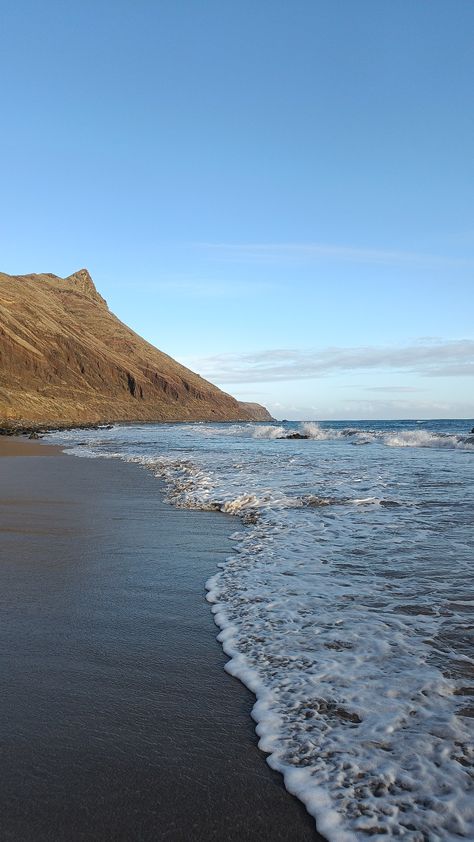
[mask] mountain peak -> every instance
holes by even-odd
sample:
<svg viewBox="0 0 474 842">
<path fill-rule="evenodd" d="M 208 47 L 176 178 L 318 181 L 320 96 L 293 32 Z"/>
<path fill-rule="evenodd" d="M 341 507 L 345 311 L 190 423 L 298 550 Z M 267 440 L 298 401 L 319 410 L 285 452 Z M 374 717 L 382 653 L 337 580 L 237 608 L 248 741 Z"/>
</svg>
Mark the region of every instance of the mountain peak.
<svg viewBox="0 0 474 842">
<path fill-rule="evenodd" d="M 68 276 L 65 280 L 73 285 L 84 294 L 93 299 L 98 303 L 107 306 L 105 299 L 98 293 L 89 271 L 85 268 L 82 268 Z"/>
</svg>

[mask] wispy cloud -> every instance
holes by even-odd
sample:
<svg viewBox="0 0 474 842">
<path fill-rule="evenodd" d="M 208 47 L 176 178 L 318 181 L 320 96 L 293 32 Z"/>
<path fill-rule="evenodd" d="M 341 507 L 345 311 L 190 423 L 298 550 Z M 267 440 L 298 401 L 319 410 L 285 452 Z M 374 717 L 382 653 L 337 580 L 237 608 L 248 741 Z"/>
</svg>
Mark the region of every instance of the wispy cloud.
<svg viewBox="0 0 474 842">
<path fill-rule="evenodd" d="M 418 419 L 449 418 L 461 418 L 472 419 L 474 411 L 474 403 L 462 402 L 390 399 L 356 400 L 350 400 L 340 401 L 330 406 L 320 404 L 316 406 L 300 405 L 295 406 L 287 404 L 267 402 L 267 407 L 275 417 L 302 420 L 318 420 L 345 419 L 357 420 L 378 419 L 395 419 L 414 418 Z M 470 423 L 467 430 L 473 425 Z"/>
<path fill-rule="evenodd" d="M 357 389 L 358 391 L 373 392 L 396 394 L 416 394 L 424 390 L 414 386 L 394 385 L 388 385 L 368 386 L 351 384 L 347 384 L 346 388 Z"/>
<path fill-rule="evenodd" d="M 273 349 L 248 354 L 226 354 L 188 361 L 195 369 L 208 378 L 222 384 L 296 380 L 318 378 L 339 372 L 374 370 L 397 372 L 410 372 L 427 377 L 474 376 L 474 339 L 442 340 L 415 343 L 407 346 L 361 347 L 346 348 L 332 347 L 317 350 Z"/>
<path fill-rule="evenodd" d="M 474 403 L 436 400 L 431 401 L 394 399 L 381 400 L 377 399 L 371 400 L 354 400 L 345 402 L 332 413 L 332 418 L 341 417 L 356 419 L 375 419 L 416 418 L 420 419 L 437 418 L 473 418 Z M 466 432 L 470 429 L 468 425 Z"/>
<path fill-rule="evenodd" d="M 239 298 L 261 293 L 266 294 L 275 289 L 275 283 L 263 281 L 252 281 L 216 280 L 177 278 L 169 278 L 164 280 L 151 280 L 136 282 L 119 282 L 114 286 L 137 289 L 137 287 L 151 290 L 172 296 L 192 298 Z"/>
<path fill-rule="evenodd" d="M 327 260 L 342 262 L 366 264 L 393 265 L 405 264 L 422 266 L 466 267 L 474 267 L 474 261 L 470 259 L 400 250 L 383 249 L 314 242 L 304 243 L 295 242 L 279 243 L 225 243 L 199 242 L 192 245 L 207 252 L 212 256 L 226 260 L 238 260 L 263 263 L 293 262 Z"/>
</svg>

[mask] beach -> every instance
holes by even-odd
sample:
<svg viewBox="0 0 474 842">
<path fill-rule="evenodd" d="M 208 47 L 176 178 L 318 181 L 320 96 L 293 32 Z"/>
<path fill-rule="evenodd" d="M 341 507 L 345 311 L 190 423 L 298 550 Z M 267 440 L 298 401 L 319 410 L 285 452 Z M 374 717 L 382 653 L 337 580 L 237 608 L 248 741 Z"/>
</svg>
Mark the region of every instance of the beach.
<svg viewBox="0 0 474 842">
<path fill-rule="evenodd" d="M 226 657 L 216 639 L 217 629 L 205 600 L 204 583 L 231 550 L 229 535 L 236 527 L 235 520 L 222 514 L 175 509 L 164 501 L 160 482 L 140 466 L 112 460 L 91 460 L 62 455 L 59 448 L 25 440 L 0 439 L 0 494 L 2 643 L 0 652 L 3 687 L 0 718 L 3 777 L 0 793 L 1 839 L 28 842 L 73 840 L 321 840 L 302 804 L 285 791 L 281 776 L 268 767 L 258 747 L 250 714 L 255 698 L 243 685 L 224 671 Z"/>
<path fill-rule="evenodd" d="M 20 437 L 14 436 L 0 436 L 0 457 L 16 457 L 20 456 L 25 457 L 41 457 L 48 456 L 48 457 L 60 455 L 62 451 L 60 447 L 53 445 L 45 445 L 41 442 Z"/>
<path fill-rule="evenodd" d="M 200 568 L 193 588 L 200 597 L 183 621 L 202 615 L 201 595 L 204 582 L 227 661 L 224 669 L 243 683 L 258 700 L 252 710 L 261 749 L 268 753 L 267 764 L 284 775 L 286 789 L 297 796 L 317 822 L 318 829 L 330 842 L 351 842 L 362 835 L 377 839 L 416 834 L 437 842 L 474 837 L 471 766 L 473 758 L 472 677 L 472 455 L 471 420 L 453 419 L 419 423 L 412 421 L 332 422 L 276 422 L 272 424 L 185 424 L 119 425 L 98 429 L 65 430 L 49 434 L 48 440 L 103 471 L 116 464 L 133 468 L 137 481 L 173 507 L 164 520 L 146 500 L 135 507 L 143 492 L 132 489 L 124 514 L 130 530 L 125 542 L 133 559 L 140 536 L 172 517 L 179 531 L 188 523 L 194 533 L 185 556 L 188 560 L 207 534 L 213 564 Z M 122 491 L 130 482 L 131 473 L 119 474 Z M 155 571 L 158 550 L 152 548 L 150 566 Z M 101 509 L 109 495 L 106 486 L 101 494 Z M 183 663 L 195 663 L 192 651 Z"/>
</svg>

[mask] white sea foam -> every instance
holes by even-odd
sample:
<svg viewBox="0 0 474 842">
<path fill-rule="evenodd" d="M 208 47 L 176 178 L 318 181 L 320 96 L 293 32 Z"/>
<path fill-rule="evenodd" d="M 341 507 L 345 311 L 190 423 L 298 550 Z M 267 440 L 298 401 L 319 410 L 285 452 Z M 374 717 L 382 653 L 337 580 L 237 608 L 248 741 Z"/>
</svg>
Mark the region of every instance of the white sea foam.
<svg viewBox="0 0 474 842">
<path fill-rule="evenodd" d="M 225 652 L 232 658 L 226 669 L 245 683 L 259 698 L 253 711 L 262 750 L 270 754 L 269 763 L 284 774 L 286 786 L 303 801 L 330 840 L 400 837 L 419 842 L 425 839 L 439 842 L 471 836 L 474 830 L 474 802 L 470 800 L 472 783 L 468 767 L 473 760 L 471 722 L 455 715 L 459 700 L 454 694 L 456 686 L 432 661 L 432 648 L 428 641 L 436 639 L 442 620 L 434 610 L 429 611 L 424 597 L 416 604 L 410 587 L 365 579 L 357 571 L 357 566 L 336 562 L 342 546 L 350 552 L 346 534 L 343 539 L 334 523 L 320 524 L 321 542 L 315 551 L 314 528 L 305 509 L 298 514 L 298 527 L 290 529 L 276 518 L 272 530 L 266 517 L 249 532 L 235 536 L 240 548 L 206 584 Z M 402 604 L 412 598 L 412 613 Z"/>
<path fill-rule="evenodd" d="M 220 511 L 240 517 L 249 525 L 233 534 L 235 550 L 206 585 L 224 649 L 231 659 L 226 667 L 258 696 L 253 712 L 262 749 L 268 753 L 268 763 L 283 773 L 287 788 L 301 798 L 330 842 L 398 838 L 414 842 L 450 842 L 474 839 L 474 801 L 472 789 L 474 720 L 465 714 L 474 705 L 469 697 L 474 661 L 468 638 L 474 626 L 468 582 L 472 572 L 473 542 L 470 502 L 474 489 L 468 436 L 440 430 L 332 427 L 241 424 L 148 428 L 82 434 L 75 452 L 124 458 L 142 464 L 165 481 L 169 501 L 178 506 Z M 295 430 L 313 439 L 295 443 L 274 440 Z M 349 445 L 370 440 L 374 447 L 354 448 Z"/>
<path fill-rule="evenodd" d="M 333 438 L 338 438 L 339 434 L 338 431 L 322 428 L 317 424 L 313 422 L 306 422 L 301 425 L 301 434 L 308 435 L 312 440 L 323 441 Z"/>
<path fill-rule="evenodd" d="M 474 451 L 474 435 L 455 435 L 436 433 L 425 430 L 400 430 L 387 432 L 354 428 L 340 428 L 324 427 L 314 422 L 304 422 L 294 427 L 290 428 L 272 424 L 268 425 L 258 425 L 253 429 L 252 436 L 257 439 L 288 439 L 295 433 L 314 441 L 320 441 L 341 440 L 355 445 L 379 443 L 392 447 L 423 447 L 455 449 Z M 248 434 L 248 428 L 241 424 L 239 434 L 243 435 Z M 228 428 L 223 434 L 232 436 L 232 428 Z"/>
<path fill-rule="evenodd" d="M 382 429 L 368 429 L 352 427 L 332 427 L 309 421 L 294 424 L 290 427 L 275 423 L 254 425 L 247 423 L 222 425 L 218 427 L 203 423 L 186 425 L 181 435 L 190 440 L 195 436 L 211 439 L 222 437 L 228 439 L 251 438 L 264 440 L 285 439 L 293 433 L 298 433 L 313 441 L 325 442 L 334 440 L 342 443 L 359 444 L 378 443 L 393 447 L 423 447 L 464 450 L 474 452 L 474 434 L 452 434 L 421 429 L 399 429 L 386 431 Z M 116 426 L 110 430 L 105 428 L 91 431 L 65 430 L 59 434 L 60 441 L 76 443 L 78 437 L 83 437 L 85 442 L 91 447 L 100 448 L 108 443 L 120 428 Z M 146 426 L 138 429 L 146 436 Z"/>
<path fill-rule="evenodd" d="M 474 436 L 445 435 L 435 434 L 425 430 L 399 431 L 396 433 L 385 435 L 383 439 L 388 446 L 395 447 L 426 447 L 456 449 L 474 450 Z"/>
<path fill-rule="evenodd" d="M 287 431 L 283 426 L 267 425 L 264 426 L 260 425 L 255 427 L 252 436 L 257 439 L 275 439 L 287 436 Z"/>
<path fill-rule="evenodd" d="M 273 424 L 255 426 L 252 434 L 255 439 L 285 439 L 292 433 L 297 432 L 313 440 L 320 441 L 325 441 L 331 439 L 340 438 L 343 432 L 329 428 L 324 428 L 314 422 L 304 422 L 298 425 L 296 429 L 289 428 Z"/>
</svg>

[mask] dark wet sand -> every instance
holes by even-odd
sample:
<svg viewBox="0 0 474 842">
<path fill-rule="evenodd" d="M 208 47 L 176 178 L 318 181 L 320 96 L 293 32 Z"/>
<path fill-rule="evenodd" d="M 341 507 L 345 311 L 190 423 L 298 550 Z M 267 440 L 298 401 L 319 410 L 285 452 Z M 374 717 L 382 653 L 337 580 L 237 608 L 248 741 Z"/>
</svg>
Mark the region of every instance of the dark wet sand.
<svg viewBox="0 0 474 842">
<path fill-rule="evenodd" d="M 0 839 L 27 842 L 91 840 L 143 841 L 246 840 L 298 842 L 320 838 L 303 806 L 285 791 L 280 775 L 270 770 L 257 746 L 250 712 L 254 697 L 237 681 L 223 672 L 225 657 L 215 638 L 217 631 L 203 593 L 203 583 L 230 550 L 228 535 L 237 523 L 222 515 L 175 510 L 162 501 L 159 482 L 142 468 L 118 462 L 53 455 L 48 458 L 0 458 L 0 668 L 2 687 L 0 702 L 0 742 L 2 778 L 0 789 Z"/>
</svg>

